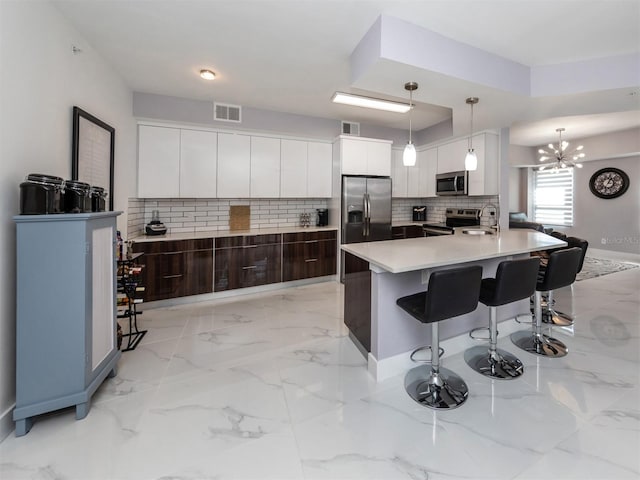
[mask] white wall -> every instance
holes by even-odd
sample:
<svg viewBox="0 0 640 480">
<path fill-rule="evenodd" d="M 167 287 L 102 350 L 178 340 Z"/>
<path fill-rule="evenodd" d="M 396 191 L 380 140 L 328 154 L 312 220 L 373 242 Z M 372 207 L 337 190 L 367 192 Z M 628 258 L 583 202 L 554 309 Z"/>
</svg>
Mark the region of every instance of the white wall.
<svg viewBox="0 0 640 480">
<path fill-rule="evenodd" d="M 19 185 L 28 173 L 44 173 L 71 179 L 72 106 L 76 105 L 116 128 L 114 206 L 116 210 L 126 210 L 128 197 L 135 195 L 136 175 L 136 130 L 132 112 L 132 93 L 122 80 L 96 52 L 80 36 L 48 1 L 23 1 L 1 0 L 0 5 L 0 206 L 0 340 L 0 440 L 14 428 L 11 417 L 15 396 L 15 226 L 12 217 L 19 213 Z M 76 45 L 84 51 L 78 55 L 72 55 L 71 45 Z M 119 228 L 126 229 L 126 219 L 124 214 L 119 220 Z"/>
</svg>

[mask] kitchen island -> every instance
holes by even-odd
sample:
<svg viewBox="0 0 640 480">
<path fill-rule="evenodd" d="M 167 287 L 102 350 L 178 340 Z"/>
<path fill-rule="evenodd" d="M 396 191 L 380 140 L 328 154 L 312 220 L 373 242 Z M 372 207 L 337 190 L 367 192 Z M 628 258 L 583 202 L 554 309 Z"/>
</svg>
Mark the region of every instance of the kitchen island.
<svg viewBox="0 0 640 480">
<path fill-rule="evenodd" d="M 426 290 L 430 271 L 463 265 L 482 265 L 484 277 L 493 277 L 500 261 L 527 257 L 531 252 L 566 246 L 565 242 L 543 233 L 531 230 L 506 230 L 497 234 L 485 235 L 469 235 L 461 234 L 342 245 L 345 256 L 345 301 L 344 320 L 350 332 L 350 337 L 362 351 L 367 353 L 369 370 L 374 377 L 379 380 L 395 374 L 410 366 L 409 355 L 416 347 L 430 344 L 430 329 L 418 322 L 396 305 L 397 298 Z M 480 303 L 474 312 L 442 322 L 440 329 L 440 339 L 453 339 L 448 344 L 461 350 L 469 345 L 465 333 L 474 328 L 488 326 L 489 308 Z M 529 312 L 529 300 L 523 300 L 498 308 L 498 320 L 503 321 Z"/>
</svg>

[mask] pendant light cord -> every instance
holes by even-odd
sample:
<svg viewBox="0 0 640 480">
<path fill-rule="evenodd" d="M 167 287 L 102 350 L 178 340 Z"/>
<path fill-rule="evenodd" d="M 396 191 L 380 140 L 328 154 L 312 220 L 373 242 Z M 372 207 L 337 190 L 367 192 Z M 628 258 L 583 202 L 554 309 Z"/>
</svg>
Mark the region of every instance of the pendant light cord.
<svg viewBox="0 0 640 480">
<path fill-rule="evenodd" d="M 409 143 L 412 143 L 412 96 L 413 90 L 410 90 L 410 96 L 409 115 Z"/>
<path fill-rule="evenodd" d="M 468 147 L 469 150 L 472 150 L 472 145 L 473 125 L 473 111 L 474 103 L 470 103 L 471 108 L 470 123 L 470 131 Z"/>
</svg>

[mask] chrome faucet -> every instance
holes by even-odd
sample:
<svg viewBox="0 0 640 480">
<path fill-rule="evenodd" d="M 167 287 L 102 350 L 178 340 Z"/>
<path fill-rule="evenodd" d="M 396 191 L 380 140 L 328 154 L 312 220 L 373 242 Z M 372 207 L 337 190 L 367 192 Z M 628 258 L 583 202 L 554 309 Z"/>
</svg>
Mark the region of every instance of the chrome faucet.
<svg viewBox="0 0 640 480">
<path fill-rule="evenodd" d="M 499 208 L 496 204 L 492 203 L 487 203 L 481 208 L 479 216 L 482 217 L 484 216 L 484 212 L 486 208 L 493 208 L 495 211 L 495 225 L 489 227 L 495 229 L 497 233 L 500 232 L 500 217 Z"/>
</svg>

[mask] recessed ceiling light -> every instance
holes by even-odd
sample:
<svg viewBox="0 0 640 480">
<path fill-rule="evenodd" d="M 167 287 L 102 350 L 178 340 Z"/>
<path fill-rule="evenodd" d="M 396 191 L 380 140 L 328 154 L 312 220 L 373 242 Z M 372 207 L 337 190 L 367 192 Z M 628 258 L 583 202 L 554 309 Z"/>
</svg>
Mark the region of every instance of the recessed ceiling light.
<svg viewBox="0 0 640 480">
<path fill-rule="evenodd" d="M 206 69 L 202 69 L 201 71 L 200 69 L 200 77 L 206 80 L 212 80 L 216 78 L 216 76 L 214 72 L 210 70 Z"/>
<path fill-rule="evenodd" d="M 410 105 L 405 103 L 397 102 L 381 99 L 350 94 L 340 92 L 336 92 L 332 98 L 332 102 L 349 105 L 401 113 L 407 113 L 410 109 Z"/>
</svg>

